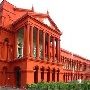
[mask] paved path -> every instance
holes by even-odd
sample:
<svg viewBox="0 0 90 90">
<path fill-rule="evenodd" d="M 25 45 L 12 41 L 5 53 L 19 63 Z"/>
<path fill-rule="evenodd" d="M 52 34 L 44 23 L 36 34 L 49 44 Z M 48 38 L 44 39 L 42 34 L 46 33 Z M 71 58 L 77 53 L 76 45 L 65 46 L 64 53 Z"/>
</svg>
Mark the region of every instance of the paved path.
<svg viewBox="0 0 90 90">
<path fill-rule="evenodd" d="M 25 89 L 21 89 L 17 88 L 5 87 L 0 87 L 0 90 L 27 90 Z"/>
</svg>

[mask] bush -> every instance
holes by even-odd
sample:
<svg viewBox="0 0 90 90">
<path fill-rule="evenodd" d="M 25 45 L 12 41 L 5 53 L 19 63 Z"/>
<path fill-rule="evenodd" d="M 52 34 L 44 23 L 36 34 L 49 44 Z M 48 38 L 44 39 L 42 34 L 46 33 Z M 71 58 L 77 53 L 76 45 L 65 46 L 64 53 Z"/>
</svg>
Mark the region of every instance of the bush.
<svg viewBox="0 0 90 90">
<path fill-rule="evenodd" d="M 35 83 L 30 85 L 31 84 L 27 84 L 26 87 L 28 90 L 90 90 L 90 81 L 83 81 L 80 83 L 76 81 L 68 82 L 70 83 L 56 82 L 46 82 L 42 81 L 36 84 Z"/>
</svg>

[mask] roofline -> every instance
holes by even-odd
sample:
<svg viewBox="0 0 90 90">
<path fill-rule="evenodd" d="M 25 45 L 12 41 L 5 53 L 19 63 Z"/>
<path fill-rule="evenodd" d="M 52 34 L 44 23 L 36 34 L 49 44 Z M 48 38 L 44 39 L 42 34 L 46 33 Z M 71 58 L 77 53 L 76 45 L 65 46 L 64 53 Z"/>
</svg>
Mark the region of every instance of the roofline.
<svg viewBox="0 0 90 90">
<path fill-rule="evenodd" d="M 12 23 L 13 26 L 17 24 L 18 22 L 27 17 L 29 17 L 35 20 L 41 24 L 42 24 L 48 28 L 53 30 L 54 31 L 58 31 L 51 28 L 51 27 L 46 24 L 45 24 L 34 18 L 28 13 L 30 12 L 28 12 L 21 17 Z M 61 31 L 58 29 L 59 34 L 62 35 Z"/>
<path fill-rule="evenodd" d="M 21 8 L 14 7 L 14 10 L 21 11 L 33 12 L 35 12 L 33 10 Z"/>
<path fill-rule="evenodd" d="M 61 47 L 61 51 L 65 51 L 64 52 L 72 55 L 72 53 L 73 53 L 73 56 L 75 56 L 88 61 L 90 62 L 90 60 L 81 56 L 74 53 L 64 49 L 62 48 Z"/>
</svg>

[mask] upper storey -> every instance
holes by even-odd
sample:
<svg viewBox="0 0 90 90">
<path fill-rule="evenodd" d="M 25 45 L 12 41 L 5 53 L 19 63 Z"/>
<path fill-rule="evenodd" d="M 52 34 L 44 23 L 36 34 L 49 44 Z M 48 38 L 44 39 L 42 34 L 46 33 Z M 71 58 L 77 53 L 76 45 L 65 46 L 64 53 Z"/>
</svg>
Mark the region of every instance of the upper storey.
<svg viewBox="0 0 90 90">
<path fill-rule="evenodd" d="M 2 26 L 7 28 L 11 30 L 13 30 L 13 27 L 16 23 L 21 22 L 19 21 L 23 19 L 21 18 L 26 18 L 27 16 L 31 18 L 32 18 L 39 23 L 40 23 L 48 27 L 49 28 L 54 29 L 52 30 L 59 31 L 57 32 L 61 35 L 62 34 L 54 22 L 49 15 L 49 14 L 48 10 L 46 14 L 34 12 L 34 10 L 33 6 L 31 10 L 27 9 L 18 8 L 11 4 L 5 0 L 3 0 L 0 5 L 0 26 Z"/>
</svg>

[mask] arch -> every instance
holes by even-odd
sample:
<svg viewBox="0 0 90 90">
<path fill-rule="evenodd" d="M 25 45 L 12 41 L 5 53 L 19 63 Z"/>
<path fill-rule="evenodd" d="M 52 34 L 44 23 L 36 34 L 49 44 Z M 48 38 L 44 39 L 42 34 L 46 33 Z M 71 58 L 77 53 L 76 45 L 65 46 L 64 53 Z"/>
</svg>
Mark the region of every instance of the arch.
<svg viewBox="0 0 90 90">
<path fill-rule="evenodd" d="M 55 73 L 56 69 L 54 67 L 52 70 L 52 81 L 56 82 L 55 81 Z"/>
<path fill-rule="evenodd" d="M 15 66 L 14 69 L 15 72 L 17 69 L 21 70 L 20 66 Z"/>
<path fill-rule="evenodd" d="M 14 74 L 15 79 L 15 83 L 18 88 L 20 88 L 21 84 L 21 68 L 19 66 L 15 66 L 14 68 L 15 76 Z"/>
<path fill-rule="evenodd" d="M 70 74 L 71 78 L 71 82 L 73 80 L 72 76 L 74 75 L 72 73 Z"/>
<path fill-rule="evenodd" d="M 43 66 L 39 69 L 42 70 L 42 69 L 45 70 L 45 67 Z"/>
<path fill-rule="evenodd" d="M 3 66 L 2 71 L 4 69 L 8 69 L 7 66 Z"/>
<path fill-rule="evenodd" d="M 9 43 L 9 39 L 7 38 L 5 38 L 4 41 L 4 43 Z"/>
<path fill-rule="evenodd" d="M 47 70 L 47 82 L 51 81 L 50 80 L 50 67 L 48 66 L 46 70 Z"/>
<path fill-rule="evenodd" d="M 81 79 L 83 79 L 83 74 L 81 72 Z"/>
<path fill-rule="evenodd" d="M 61 69 L 57 68 L 57 72 L 60 72 L 60 70 Z"/>
<path fill-rule="evenodd" d="M 78 79 L 80 79 L 80 74 L 78 72 Z"/>
<path fill-rule="evenodd" d="M 67 82 L 71 81 L 70 80 L 70 79 L 69 76 L 70 78 L 70 73 L 67 73 Z"/>
<path fill-rule="evenodd" d="M 65 83 L 65 71 L 63 74 L 63 79 Z"/>
<path fill-rule="evenodd" d="M 67 82 L 68 77 L 68 73 L 66 71 L 65 75 L 66 79 L 65 82 Z"/>
<path fill-rule="evenodd" d="M 57 72 L 57 81 L 59 81 L 59 77 L 61 76 L 59 76 L 60 70 L 58 67 Z"/>
<path fill-rule="evenodd" d="M 34 83 L 38 83 L 38 74 L 39 66 L 37 65 L 35 66 L 34 66 L 33 70 L 34 68 Z"/>
<path fill-rule="evenodd" d="M 39 66 L 37 65 L 33 67 L 33 70 L 38 69 L 39 69 Z"/>
<path fill-rule="evenodd" d="M 46 69 L 46 70 L 50 70 L 50 69 L 49 65 Z"/>
</svg>

